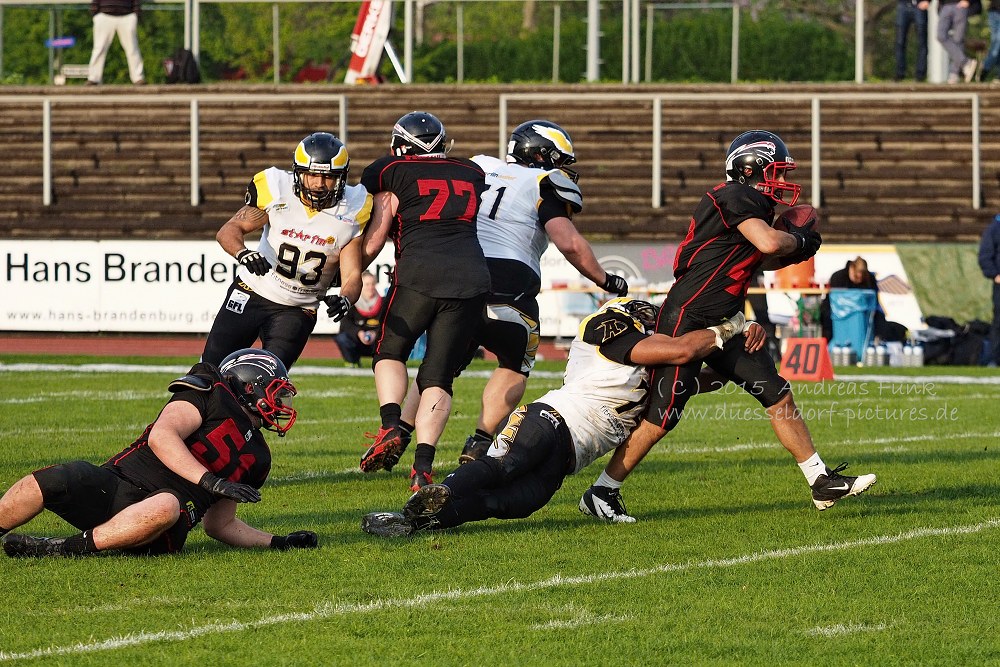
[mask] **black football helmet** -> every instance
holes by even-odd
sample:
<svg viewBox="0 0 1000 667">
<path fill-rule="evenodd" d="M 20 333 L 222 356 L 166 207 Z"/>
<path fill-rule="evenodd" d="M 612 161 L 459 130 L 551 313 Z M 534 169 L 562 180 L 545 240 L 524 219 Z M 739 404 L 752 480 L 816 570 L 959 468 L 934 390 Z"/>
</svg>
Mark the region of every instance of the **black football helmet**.
<svg viewBox="0 0 1000 667">
<path fill-rule="evenodd" d="M 628 297 L 620 297 L 609 300 L 605 306 L 610 309 L 617 310 L 626 314 L 640 324 L 647 332 L 652 331 L 655 327 L 658 314 L 658 308 L 652 303 L 645 301 Z"/>
<path fill-rule="evenodd" d="M 779 136 L 771 132 L 762 130 L 751 130 L 738 136 L 730 145 L 726 161 L 726 170 L 727 180 L 742 183 L 758 190 L 777 202 L 793 206 L 796 202 L 801 190 L 800 185 L 780 180 L 786 173 L 795 169 L 796 165 L 785 144 Z M 790 195 L 791 200 L 784 200 L 786 192 Z"/>
<path fill-rule="evenodd" d="M 446 138 L 445 128 L 439 119 L 430 113 L 419 111 L 414 111 L 401 117 L 393 127 L 390 146 L 392 154 L 397 156 L 416 155 L 444 155 L 447 151 L 445 146 Z"/>
<path fill-rule="evenodd" d="M 514 162 L 530 167 L 544 169 L 562 169 L 576 182 L 578 175 L 565 167 L 576 162 L 572 141 L 569 134 L 557 124 L 546 120 L 532 120 L 521 124 L 512 131 L 507 147 L 507 162 Z"/>
<path fill-rule="evenodd" d="M 254 348 L 245 348 L 233 352 L 221 361 L 219 370 L 223 378 L 241 403 L 252 413 L 262 419 L 262 426 L 283 436 L 294 424 L 297 414 L 291 402 L 297 391 L 289 381 L 286 368 L 277 356 L 266 350 Z"/>
<path fill-rule="evenodd" d="M 335 206 L 343 196 L 346 188 L 350 161 L 346 146 L 334 135 L 324 132 L 316 132 L 308 136 L 299 143 L 294 152 L 293 165 L 294 193 L 314 209 L 321 210 Z M 315 190 L 306 188 L 301 177 L 305 173 L 327 176 L 332 176 L 336 179 L 332 188 Z"/>
</svg>

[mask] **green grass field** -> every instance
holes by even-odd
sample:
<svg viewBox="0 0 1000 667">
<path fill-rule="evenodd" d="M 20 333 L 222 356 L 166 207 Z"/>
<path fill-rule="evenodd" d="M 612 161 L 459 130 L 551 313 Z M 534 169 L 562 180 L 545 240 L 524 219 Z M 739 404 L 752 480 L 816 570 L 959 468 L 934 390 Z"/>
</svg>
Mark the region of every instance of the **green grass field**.
<svg viewBox="0 0 1000 667">
<path fill-rule="evenodd" d="M 195 530 L 183 555 L 151 559 L 110 556 L 80 559 L 13 560 L 0 555 L 0 663 L 80 665 L 862 665 L 999 665 L 1000 485 L 997 481 L 1000 387 L 986 369 L 908 368 L 909 381 L 859 374 L 823 384 L 796 384 L 796 394 L 827 464 L 851 461 L 850 473 L 877 472 L 880 481 L 871 491 L 822 513 L 813 508 L 804 479 L 749 397 L 726 391 L 693 400 L 683 423 L 653 451 L 625 487 L 624 496 L 637 524 L 603 525 L 577 511 L 578 497 L 602 469 L 603 460 L 566 482 L 549 505 L 526 520 L 485 522 L 394 541 L 361 533 L 360 517 L 369 510 L 398 509 L 408 496 L 405 478 L 413 454 L 408 451 L 396 472 L 365 475 L 357 470 L 366 431 L 376 428 L 377 407 L 371 375 L 344 375 L 331 363 L 304 362 L 291 374 L 300 391 L 298 424 L 285 439 L 269 438 L 275 462 L 261 504 L 240 507 L 240 517 L 269 532 L 315 529 L 322 543 L 317 551 L 269 552 L 231 549 Z M 91 359 L 0 355 L 0 491 L 41 465 L 77 458 L 100 462 L 132 440 L 164 404 L 166 382 L 183 373 L 190 359 Z M 456 384 L 455 409 L 437 458 L 437 478 L 449 471 L 475 419 L 488 365 Z M 529 385 L 529 399 L 558 384 L 561 365 L 545 361 Z M 73 529 L 45 513 L 22 530 L 32 534 L 69 535 Z M 134 363 L 142 369 L 92 372 L 92 363 Z M 959 384 L 946 377 L 957 372 L 976 382 Z M 30 369 L 27 362 L 67 365 Z"/>
</svg>

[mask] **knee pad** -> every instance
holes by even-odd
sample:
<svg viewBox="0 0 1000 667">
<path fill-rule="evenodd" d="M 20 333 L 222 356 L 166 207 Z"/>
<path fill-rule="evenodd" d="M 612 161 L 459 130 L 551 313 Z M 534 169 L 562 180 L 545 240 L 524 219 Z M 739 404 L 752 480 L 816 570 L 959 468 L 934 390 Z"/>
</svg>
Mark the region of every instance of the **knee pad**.
<svg viewBox="0 0 1000 667">
<path fill-rule="evenodd" d="M 777 375 L 775 380 L 771 380 L 763 382 L 759 385 L 759 391 L 749 391 L 760 404 L 765 408 L 769 408 L 775 405 L 791 392 L 791 385 L 786 379 L 779 375 Z"/>
</svg>

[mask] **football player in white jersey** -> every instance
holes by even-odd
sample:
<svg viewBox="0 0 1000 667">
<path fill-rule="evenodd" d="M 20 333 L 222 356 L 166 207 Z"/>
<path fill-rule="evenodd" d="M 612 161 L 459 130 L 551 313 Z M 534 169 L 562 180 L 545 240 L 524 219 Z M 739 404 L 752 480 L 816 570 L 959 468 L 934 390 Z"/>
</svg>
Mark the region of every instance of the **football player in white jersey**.
<svg viewBox="0 0 1000 667">
<path fill-rule="evenodd" d="M 676 337 L 649 333 L 655 324 L 656 308 L 648 302 L 625 298 L 612 299 L 581 323 L 578 335 L 572 342 L 562 387 L 511 413 L 499 434 L 493 439 L 486 455 L 459 467 L 440 484 L 426 485 L 413 494 L 400 512 L 376 512 L 364 515 L 362 529 L 372 534 L 384 536 L 408 535 L 416 530 L 453 527 L 473 520 L 525 518 L 548 503 L 567 475 L 576 473 L 623 442 L 642 419 L 649 392 L 647 365 L 674 364 L 701 358 L 724 346 L 734 335 L 747 334 L 731 344 L 758 350 L 764 341 L 763 327 L 747 322 L 741 313 L 715 326 Z"/>
<path fill-rule="evenodd" d="M 371 215 L 372 197 L 362 185 L 347 186 L 350 159 L 344 143 L 330 133 L 316 132 L 303 139 L 295 148 L 292 172 L 272 167 L 257 173 L 247 187 L 245 204 L 219 231 L 216 238 L 223 249 L 239 261 L 238 273 L 212 326 L 201 360 L 215 365 L 235 349 L 250 347 L 259 337 L 263 348 L 274 353 L 289 369 L 301 354 L 315 326 L 319 302 L 327 304 L 327 314 L 338 322 L 358 299 L 361 291 L 362 233 Z M 246 235 L 262 230 L 257 250 L 245 247 Z M 339 275 L 340 293 L 327 293 Z"/>
<path fill-rule="evenodd" d="M 478 237 L 489 266 L 492 286 L 484 316 L 463 365 L 468 365 L 480 345 L 497 356 L 498 365 L 484 389 L 476 432 L 468 437 L 458 462 L 465 463 L 484 455 L 498 426 L 522 400 L 539 344 L 539 310 L 537 298 L 541 285 L 540 258 L 551 242 L 581 274 L 605 291 L 621 297 L 629 292 L 625 278 L 604 271 L 588 242 L 580 235 L 571 218 L 582 210 L 583 201 L 576 173 L 567 168 L 576 162 L 571 136 L 560 126 L 548 120 L 530 120 L 519 125 L 511 132 L 505 160 L 479 154 L 471 159 L 484 169 L 488 190 L 482 194 L 477 220 Z M 403 412 L 403 421 L 409 423 L 415 411 L 412 388 Z"/>
</svg>

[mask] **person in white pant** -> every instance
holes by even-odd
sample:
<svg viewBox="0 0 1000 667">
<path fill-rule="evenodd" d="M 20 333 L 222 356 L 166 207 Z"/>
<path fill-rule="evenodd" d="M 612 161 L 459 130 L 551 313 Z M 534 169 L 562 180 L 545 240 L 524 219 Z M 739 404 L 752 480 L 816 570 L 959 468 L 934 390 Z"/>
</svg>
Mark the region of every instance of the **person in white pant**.
<svg viewBox="0 0 1000 667">
<path fill-rule="evenodd" d="M 88 85 L 97 85 L 102 82 L 104 66 L 107 54 L 116 33 L 125 52 L 129 69 L 130 80 L 137 85 L 145 84 L 144 65 L 139 48 L 137 29 L 140 9 L 140 0 L 92 0 L 90 8 L 93 19 L 93 49 L 89 65 Z"/>
</svg>

